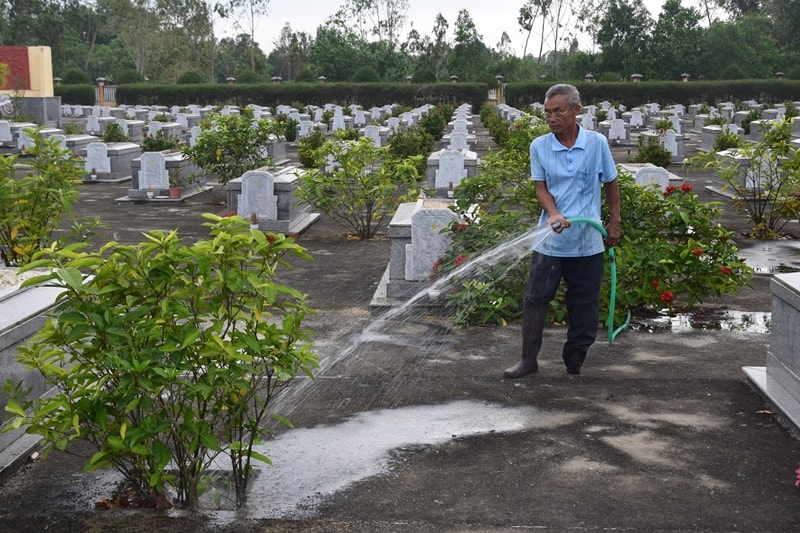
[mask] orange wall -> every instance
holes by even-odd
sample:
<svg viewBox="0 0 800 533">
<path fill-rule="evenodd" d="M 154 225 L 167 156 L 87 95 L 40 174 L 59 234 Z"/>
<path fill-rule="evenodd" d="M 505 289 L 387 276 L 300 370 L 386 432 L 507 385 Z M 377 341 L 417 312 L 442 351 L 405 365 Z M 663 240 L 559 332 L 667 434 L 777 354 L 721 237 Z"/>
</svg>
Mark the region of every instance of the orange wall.
<svg viewBox="0 0 800 533">
<path fill-rule="evenodd" d="M 0 63 L 8 64 L 9 70 L 5 86 L 0 87 L 0 94 L 16 93 L 26 97 L 53 97 L 53 81 L 51 51 L 50 47 L 41 46 L 35 47 L 7 46 L 0 48 Z"/>
</svg>

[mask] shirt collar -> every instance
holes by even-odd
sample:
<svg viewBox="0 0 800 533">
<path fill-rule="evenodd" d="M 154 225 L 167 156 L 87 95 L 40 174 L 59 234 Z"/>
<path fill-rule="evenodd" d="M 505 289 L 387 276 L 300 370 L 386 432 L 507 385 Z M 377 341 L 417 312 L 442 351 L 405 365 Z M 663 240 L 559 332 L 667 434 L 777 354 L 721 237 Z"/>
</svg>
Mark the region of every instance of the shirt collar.
<svg viewBox="0 0 800 533">
<path fill-rule="evenodd" d="M 560 150 L 565 151 L 577 148 L 585 150 L 586 142 L 586 135 L 584 129 L 579 125 L 577 125 L 578 129 L 578 133 L 574 145 L 570 148 L 566 147 L 558 141 L 556 135 L 551 133 L 551 146 L 554 151 L 558 151 Z"/>
</svg>

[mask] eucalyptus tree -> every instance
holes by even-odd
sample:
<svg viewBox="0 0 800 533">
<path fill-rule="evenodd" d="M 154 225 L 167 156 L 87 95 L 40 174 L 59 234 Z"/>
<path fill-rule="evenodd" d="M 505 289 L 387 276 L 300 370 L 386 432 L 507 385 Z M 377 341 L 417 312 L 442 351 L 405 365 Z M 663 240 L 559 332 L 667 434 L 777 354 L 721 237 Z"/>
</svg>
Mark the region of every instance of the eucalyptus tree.
<svg viewBox="0 0 800 533">
<path fill-rule="evenodd" d="M 259 18 L 268 15 L 270 0 L 223 0 L 223 2 L 216 5 L 217 11 L 225 18 L 230 17 L 235 28 L 249 36 L 249 41 L 250 45 L 249 50 L 250 69 L 255 72 L 256 70 L 256 49 L 258 48 L 255 37 L 256 23 Z"/>
<path fill-rule="evenodd" d="M 345 2 L 329 20 L 341 28 L 347 28 L 365 41 L 374 39 L 399 45 L 399 38 L 406 21 L 409 8 L 409 0 L 345 0 Z"/>
<path fill-rule="evenodd" d="M 313 43 L 312 37 L 304 32 L 293 32 L 291 25 L 287 22 L 282 29 L 278 39 L 273 40 L 273 49 L 268 58 L 268 62 L 271 66 L 274 74 L 286 79 L 292 79 L 309 64 L 309 60 L 310 50 Z"/>
<path fill-rule="evenodd" d="M 489 60 L 489 50 L 484 43 L 468 10 L 460 9 L 454 27 L 455 39 L 453 47 L 448 58 L 448 68 L 451 74 L 457 75 L 463 79 L 471 81 L 476 80 L 478 76 L 486 70 Z"/>
</svg>

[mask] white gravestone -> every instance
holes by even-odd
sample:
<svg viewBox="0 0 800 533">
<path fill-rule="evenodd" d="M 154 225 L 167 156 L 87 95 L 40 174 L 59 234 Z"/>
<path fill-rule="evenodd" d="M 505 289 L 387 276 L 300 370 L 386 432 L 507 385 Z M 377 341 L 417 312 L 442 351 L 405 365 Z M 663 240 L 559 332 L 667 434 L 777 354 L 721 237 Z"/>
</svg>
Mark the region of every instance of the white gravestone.
<svg viewBox="0 0 800 533">
<path fill-rule="evenodd" d="M 139 173 L 139 188 L 144 190 L 161 191 L 165 190 L 169 188 L 169 179 L 166 164 L 165 155 L 161 152 L 144 152 L 141 156 L 140 163 L 141 167 Z"/>
<path fill-rule="evenodd" d="M 101 134 L 101 127 L 99 121 L 98 115 L 91 114 L 93 115 L 88 116 L 86 121 L 85 128 L 85 132 L 89 134 Z"/>
<path fill-rule="evenodd" d="M 331 125 L 331 131 L 334 132 L 346 129 L 346 123 L 343 114 L 337 114 L 332 118 Z"/>
<path fill-rule="evenodd" d="M 679 135 L 682 131 L 681 118 L 677 115 L 672 115 L 668 117 L 672 126 Z"/>
<path fill-rule="evenodd" d="M 595 118 L 594 116 L 588 113 L 584 113 L 581 118 L 580 126 L 587 130 L 593 131 L 595 128 L 594 122 Z"/>
<path fill-rule="evenodd" d="M 244 173 L 241 179 L 242 191 L 238 201 L 237 214 L 246 220 L 250 220 L 253 214 L 259 220 L 278 220 L 277 198 L 274 193 L 274 176 L 269 172 L 258 170 L 252 170 Z"/>
<path fill-rule="evenodd" d="M 149 137 L 156 137 L 159 131 L 161 131 L 163 127 L 163 123 L 159 121 L 152 121 L 147 125 L 148 133 Z"/>
<path fill-rule="evenodd" d="M 631 127 L 640 128 L 644 126 L 644 121 L 642 112 L 638 109 L 634 109 L 631 111 L 630 124 Z"/>
<path fill-rule="evenodd" d="M 196 146 L 197 142 L 202 130 L 200 126 L 193 126 L 190 130 L 189 145 L 192 147 Z"/>
<path fill-rule="evenodd" d="M 464 162 L 464 154 L 461 150 L 447 149 L 441 152 L 439 159 L 439 167 L 436 171 L 435 181 L 434 184 L 436 189 L 447 188 L 452 184 L 454 188 L 459 185 L 463 179 L 467 177 L 467 172 Z"/>
<path fill-rule="evenodd" d="M 400 130 L 400 119 L 397 117 L 391 117 L 386 121 L 386 125 L 389 129 L 391 134 L 395 133 Z"/>
<path fill-rule="evenodd" d="M 86 150 L 86 157 L 85 168 L 86 172 L 91 174 L 110 173 L 111 171 L 111 164 L 107 152 L 107 144 L 100 142 L 92 142 L 87 145 Z"/>
<path fill-rule="evenodd" d="M 0 145 L 4 145 L 11 146 L 13 142 L 13 135 L 11 129 L 10 124 L 8 120 L 0 120 Z"/>
<path fill-rule="evenodd" d="M 367 125 L 364 129 L 364 136 L 372 140 L 376 147 L 381 147 L 382 143 L 380 132 L 380 128 L 376 125 Z"/>
<path fill-rule="evenodd" d="M 17 148 L 22 151 L 26 149 L 34 146 L 34 142 L 27 128 L 23 128 L 19 132 L 17 140 Z"/>
<path fill-rule="evenodd" d="M 448 208 L 447 204 L 433 200 L 422 200 L 422 207 L 411 215 L 411 243 L 406 245 L 405 279 L 409 281 L 427 281 L 433 272 L 434 265 L 446 252 L 451 245 L 450 236 L 440 231 L 458 220 L 458 215 Z"/>
<path fill-rule="evenodd" d="M 656 166 L 645 166 L 636 171 L 634 176 L 635 184 L 645 186 L 656 183 L 660 191 L 665 191 L 669 184 L 669 172 L 664 168 Z"/>
<path fill-rule="evenodd" d="M 355 111 L 354 118 L 354 125 L 357 127 L 364 127 L 367 123 L 367 116 L 364 111 L 359 109 Z"/>
<path fill-rule="evenodd" d="M 297 138 L 303 138 L 311 134 L 313 130 L 314 123 L 310 120 L 304 120 L 299 123 L 298 127 Z"/>
<path fill-rule="evenodd" d="M 675 131 L 671 129 L 667 129 L 663 140 L 663 144 L 664 148 L 670 152 L 674 158 L 678 156 L 678 150 L 677 135 Z"/>
<path fill-rule="evenodd" d="M 610 125 L 608 135 L 608 139 L 611 141 L 622 141 L 627 140 L 627 131 L 625 127 L 625 122 L 621 119 L 614 119 L 610 121 Z"/>
<path fill-rule="evenodd" d="M 448 148 L 454 150 L 468 150 L 468 137 L 466 133 L 462 132 L 453 132 L 450 136 L 450 142 Z"/>
</svg>

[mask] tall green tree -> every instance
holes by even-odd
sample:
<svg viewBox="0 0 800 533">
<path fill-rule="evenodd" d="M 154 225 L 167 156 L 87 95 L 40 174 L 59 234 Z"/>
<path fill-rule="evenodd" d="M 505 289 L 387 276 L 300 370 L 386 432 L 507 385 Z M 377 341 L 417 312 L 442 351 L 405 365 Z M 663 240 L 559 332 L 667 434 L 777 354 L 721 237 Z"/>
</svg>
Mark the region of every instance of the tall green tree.
<svg viewBox="0 0 800 533">
<path fill-rule="evenodd" d="M 286 23 L 282 29 L 279 38 L 273 41 L 274 47 L 268 58 L 268 62 L 275 74 L 285 79 L 292 79 L 310 63 L 309 59 L 310 49 L 313 42 L 312 38 L 307 34 L 303 32 L 294 32 L 289 23 Z"/>
<path fill-rule="evenodd" d="M 770 78 L 778 68 L 778 62 L 781 55 L 775 37 L 773 23 L 768 17 L 761 15 L 748 15 L 736 21 L 728 22 L 717 22 L 708 29 L 708 36 L 703 50 L 704 54 L 700 63 L 703 67 L 702 74 L 708 79 L 720 79 L 727 67 L 736 66 L 749 78 Z"/>
<path fill-rule="evenodd" d="M 457 75 L 461 79 L 467 81 L 475 81 L 479 75 L 485 71 L 488 65 L 489 51 L 482 40 L 482 36 L 478 34 L 474 21 L 466 9 L 460 9 L 454 28 L 455 36 L 455 43 L 448 59 L 448 68 L 451 75 Z"/>
<path fill-rule="evenodd" d="M 601 69 L 604 73 L 618 73 L 624 77 L 636 72 L 641 73 L 645 70 L 648 61 L 647 50 L 650 30 L 654 23 L 648 11 L 641 0 L 605 0 L 600 7 L 600 11 L 592 17 L 589 29 L 594 33 L 595 41 L 602 49 L 600 65 Z"/>
<path fill-rule="evenodd" d="M 702 17 L 698 10 L 693 7 L 684 7 L 680 0 L 666 0 L 652 32 L 648 48 L 648 55 L 650 59 L 650 65 L 645 73 L 648 79 L 658 79 L 679 80 L 682 73 L 686 72 L 696 77 L 699 69 L 705 37 L 705 33 L 699 24 Z"/>
<path fill-rule="evenodd" d="M 223 4 L 218 7 L 219 12 L 226 18 L 231 17 L 235 28 L 249 36 L 249 40 L 250 46 L 248 50 L 248 54 L 250 62 L 250 70 L 254 72 L 257 70 L 256 63 L 256 59 L 258 46 L 255 37 L 255 31 L 258 18 L 268 14 L 270 0 L 227 0 L 227 3 Z"/>
</svg>

